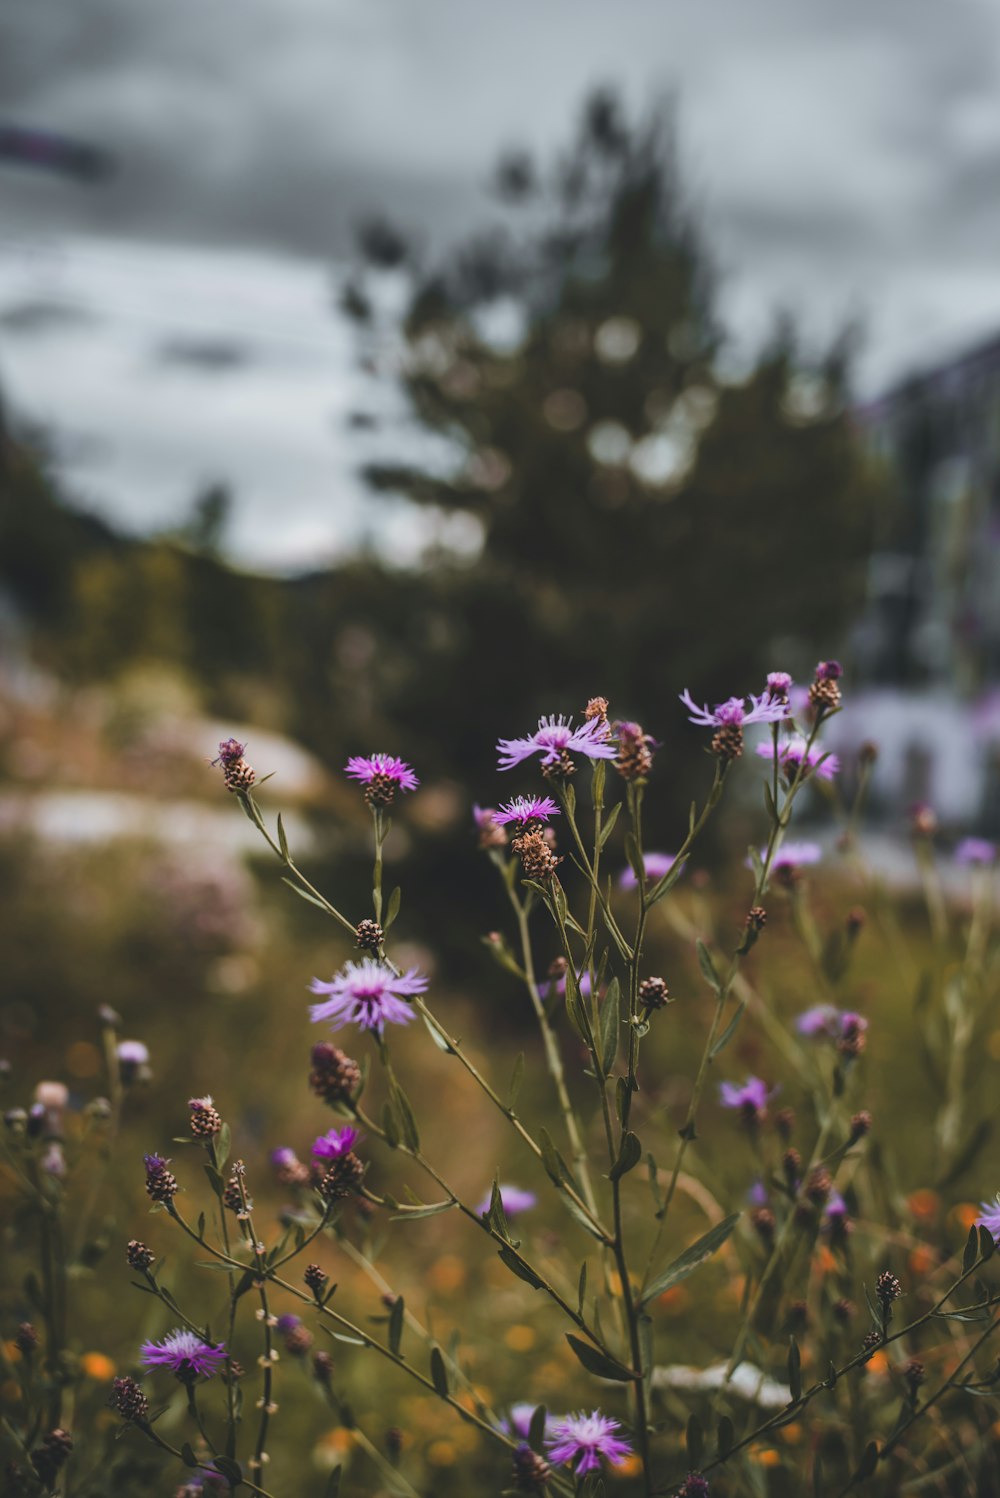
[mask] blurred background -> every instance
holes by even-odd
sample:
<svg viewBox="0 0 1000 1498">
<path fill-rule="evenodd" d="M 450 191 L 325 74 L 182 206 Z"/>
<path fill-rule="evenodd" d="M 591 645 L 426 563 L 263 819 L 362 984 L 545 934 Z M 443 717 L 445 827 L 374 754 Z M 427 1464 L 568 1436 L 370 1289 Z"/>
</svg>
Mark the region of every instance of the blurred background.
<svg viewBox="0 0 1000 1498">
<path fill-rule="evenodd" d="M 473 1035 L 513 1042 L 530 1018 L 480 944 L 502 917 L 490 869 L 476 858 L 470 806 L 533 787 L 496 775 L 493 743 L 600 693 L 662 741 L 646 819 L 650 847 L 675 847 L 710 766 L 676 696 L 686 686 L 700 702 L 760 688 L 768 668 L 808 677 L 819 656 L 844 660 L 847 708 L 830 728 L 849 794 L 861 743 L 879 742 L 865 846 L 877 870 L 905 893 L 916 873 L 907 833 L 913 803 L 934 805 L 944 841 L 1000 833 L 1000 167 L 1000 14 L 984 0 L 916 10 L 905 0 L 820 9 L 786 1 L 510 3 L 495 10 L 448 0 L 255 0 L 207 11 L 186 1 L 140 14 L 122 0 L 7 8 L 0 20 L 0 925 L 5 956 L 0 1041 L 24 1087 L 43 1067 L 85 1094 L 101 1085 L 95 1010 L 110 1002 L 152 1050 L 154 1078 L 130 1127 L 135 1156 L 178 1132 L 189 1092 L 219 1091 L 248 1153 L 325 1127 L 306 1091 L 305 985 L 349 954 L 281 885 L 208 762 L 229 733 L 241 738 L 312 877 L 349 912 L 362 911 L 368 876 L 367 815 L 339 772 L 348 755 L 386 749 L 415 764 L 424 786 L 400 811 L 387 850 L 390 882 L 404 886 L 399 932 Z M 733 786 L 728 843 L 706 844 L 700 878 L 737 912 L 722 858 L 760 833 L 759 790 L 751 773 Z M 817 794 L 808 827 L 836 861 L 837 803 Z M 114 1291 L 94 1288 L 95 1328 Z M 465 1162 L 470 1190 L 494 1171 Z M 440 1293 L 462 1288 L 453 1262 Z M 833 884 L 834 915 L 853 897 Z"/>
</svg>

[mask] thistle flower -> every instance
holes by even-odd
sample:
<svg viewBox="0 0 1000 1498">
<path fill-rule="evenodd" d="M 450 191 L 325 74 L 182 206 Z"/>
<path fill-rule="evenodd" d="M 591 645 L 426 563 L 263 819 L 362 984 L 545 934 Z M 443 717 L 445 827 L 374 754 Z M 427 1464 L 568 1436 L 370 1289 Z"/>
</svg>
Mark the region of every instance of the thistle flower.
<svg viewBox="0 0 1000 1498">
<path fill-rule="evenodd" d="M 482 807 L 474 803 L 472 810 L 478 838 L 478 847 L 482 850 L 498 847 L 505 847 L 507 841 L 498 812 L 495 808 Z"/>
<path fill-rule="evenodd" d="M 511 1218 L 537 1206 L 537 1197 L 533 1193 L 511 1185 L 501 1185 L 499 1189 L 502 1207 L 506 1217 Z M 492 1200 L 492 1190 L 485 1195 L 476 1208 L 476 1213 L 481 1217 L 489 1213 Z M 527 1435 L 526 1431 L 522 1432 L 518 1431 L 519 1434 Z"/>
<path fill-rule="evenodd" d="M 987 866 L 993 864 L 996 858 L 996 846 L 991 842 L 975 837 L 966 837 L 960 841 L 955 850 L 954 857 L 956 864 L 963 866 Z"/>
<path fill-rule="evenodd" d="M 149 1061 L 150 1052 L 144 1043 L 134 1040 L 123 1040 L 116 1046 L 116 1053 L 119 1065 L 120 1078 L 123 1085 L 128 1085 L 140 1078 Z"/>
<path fill-rule="evenodd" d="M 677 1494 L 675 1498 L 708 1498 L 710 1488 L 707 1479 L 698 1473 L 689 1473 Z"/>
<path fill-rule="evenodd" d="M 524 824 L 532 822 L 547 822 L 553 815 L 560 815 L 560 809 L 550 797 L 527 797 L 521 796 L 501 805 L 497 811 L 491 813 L 494 825 L 502 826 L 512 823 Z"/>
<path fill-rule="evenodd" d="M 615 761 L 615 767 L 620 776 L 627 781 L 645 780 L 652 768 L 653 751 L 660 746 L 656 740 L 642 729 L 641 725 L 635 722 L 619 721 L 614 726 L 615 736 L 618 742 L 618 751 Z"/>
<path fill-rule="evenodd" d="M 138 1271 L 146 1271 L 155 1261 L 155 1257 L 150 1249 L 141 1240 L 129 1240 L 126 1249 L 126 1258 L 129 1266 Z"/>
<path fill-rule="evenodd" d="M 224 782 L 228 790 L 233 793 L 250 791 L 256 779 L 254 768 L 244 758 L 246 746 L 233 737 L 220 742 L 218 756 L 211 762 L 213 765 L 222 764 Z"/>
<path fill-rule="evenodd" d="M 650 1017 L 652 1013 L 666 1006 L 670 1001 L 669 989 L 664 979 L 660 975 L 646 977 L 640 985 L 638 993 L 639 1000 L 644 1010 L 646 1018 Z"/>
<path fill-rule="evenodd" d="M 318 1263 L 310 1263 L 304 1272 L 303 1277 L 304 1283 L 317 1297 L 321 1295 L 328 1282 L 328 1276 Z"/>
<path fill-rule="evenodd" d="M 192 1136 L 197 1139 L 212 1138 L 220 1133 L 222 1126 L 222 1118 L 215 1107 L 211 1096 L 207 1096 L 189 1099 L 188 1105 L 190 1112 L 190 1125 Z"/>
<path fill-rule="evenodd" d="M 322 1042 L 312 1047 L 309 1084 L 314 1093 L 330 1106 L 349 1100 L 360 1084 L 361 1072 L 358 1063 L 330 1043 Z"/>
<path fill-rule="evenodd" d="M 613 1466 L 618 1465 L 632 1454 L 632 1446 L 614 1434 L 622 1428 L 619 1422 L 596 1411 L 587 1414 L 582 1411 L 552 1422 L 546 1443 L 551 1461 L 558 1465 L 574 1464 L 575 1476 L 580 1477 L 592 1471 L 600 1470 L 602 1457 Z"/>
<path fill-rule="evenodd" d="M 356 946 L 360 949 L 375 952 L 383 945 L 385 933 L 381 924 L 370 918 L 360 920 L 355 931 Z"/>
<path fill-rule="evenodd" d="M 809 704 L 819 717 L 838 708 L 841 702 L 841 693 L 838 683 L 844 670 L 838 661 L 820 661 L 815 668 L 815 678 L 809 689 Z"/>
<path fill-rule="evenodd" d="M 883 1316 L 887 1319 L 893 1302 L 903 1294 L 902 1286 L 898 1278 L 889 1271 L 884 1270 L 877 1277 L 875 1287 L 876 1294 Z"/>
<path fill-rule="evenodd" d="M 689 710 L 689 721 L 700 726 L 744 728 L 756 723 L 770 723 L 785 720 L 789 715 L 788 703 L 775 699 L 767 692 L 758 697 L 750 693 L 747 699 L 734 696 L 710 710 L 707 705 L 699 707 L 691 697 L 689 689 L 680 694 L 680 700 Z M 748 710 L 745 704 L 748 699 L 751 706 Z"/>
<path fill-rule="evenodd" d="M 817 863 L 822 857 L 822 850 L 819 845 L 811 842 L 785 842 L 773 857 L 771 863 L 771 871 L 787 879 L 792 879 L 799 868 Z M 760 852 L 761 862 L 765 860 L 767 852 L 766 848 L 761 848 Z M 753 867 L 749 858 L 746 862 L 746 867 Z"/>
<path fill-rule="evenodd" d="M 836 1190 L 832 1190 L 825 1206 L 822 1219 L 822 1226 L 829 1234 L 834 1246 L 844 1246 L 852 1227 L 847 1206 L 842 1196 Z"/>
<path fill-rule="evenodd" d="M 526 737 L 497 741 L 497 751 L 500 756 L 498 769 L 509 770 L 536 753 L 542 754 L 542 767 L 563 766 L 566 756 L 572 753 L 580 753 L 591 759 L 615 759 L 618 746 L 610 739 L 607 725 L 596 716 L 577 728 L 572 728 L 572 721 L 561 714 L 539 717 L 537 732 Z"/>
<path fill-rule="evenodd" d="M 517 1436 L 526 1441 L 529 1437 L 531 1421 L 537 1405 L 527 1402 L 519 1402 L 510 1406 L 507 1418 L 500 1421 L 501 1427 L 508 1435 Z M 552 1417 L 547 1413 L 543 1431 L 547 1433 L 552 1423 Z"/>
<path fill-rule="evenodd" d="M 767 695 L 774 701 L 787 702 L 792 684 L 792 678 L 789 673 L 781 671 L 769 672 L 766 679 Z"/>
<path fill-rule="evenodd" d="M 658 881 L 666 875 L 676 861 L 675 855 L 662 852 L 650 852 L 643 855 L 643 864 L 646 881 Z M 627 866 L 618 878 L 619 887 L 623 889 L 637 888 L 638 880 L 633 867 Z"/>
<path fill-rule="evenodd" d="M 364 784 L 366 802 L 372 806 L 386 806 L 391 804 L 397 791 L 410 792 L 418 786 L 419 780 L 411 767 L 399 758 L 383 753 L 377 753 L 367 756 L 352 756 L 345 767 L 346 774 Z"/>
<path fill-rule="evenodd" d="M 810 1037 L 820 1037 L 839 1042 L 849 1037 L 855 1037 L 868 1029 L 868 1019 L 853 1011 L 842 1011 L 830 1004 L 820 1004 L 805 1011 L 796 1018 L 795 1027 L 800 1034 Z"/>
<path fill-rule="evenodd" d="M 802 735 L 796 735 L 777 746 L 777 757 L 779 768 L 788 780 L 794 779 L 804 762 L 803 777 L 814 773 L 821 779 L 831 781 L 840 770 L 840 761 L 836 754 L 828 753 L 817 745 L 807 746 L 807 741 Z M 774 763 L 776 747 L 771 743 L 760 743 L 756 748 L 757 755 Z"/>
<path fill-rule="evenodd" d="M 722 1082 L 719 1086 L 719 1095 L 722 1106 L 732 1109 L 740 1110 L 748 1124 L 754 1125 L 760 1122 L 766 1115 L 767 1104 L 772 1094 L 763 1080 L 750 1075 L 742 1086 L 737 1086 L 728 1082 Z"/>
<path fill-rule="evenodd" d="M 986 1228 L 991 1234 L 996 1242 L 1000 1245 L 1000 1195 L 991 1203 L 981 1202 L 982 1213 L 976 1220 L 976 1225 Z"/>
<path fill-rule="evenodd" d="M 332 1129 L 322 1136 L 317 1137 L 312 1148 L 312 1154 L 315 1158 L 329 1161 L 341 1158 L 350 1153 L 354 1146 L 362 1137 L 361 1132 L 354 1127 L 348 1126 L 342 1129 Z"/>
<path fill-rule="evenodd" d="M 540 1493 L 545 1492 L 551 1475 L 551 1470 L 547 1462 L 524 1441 L 514 1450 L 512 1466 L 512 1479 L 517 1491 Z"/>
<path fill-rule="evenodd" d="M 413 1016 L 412 1008 L 400 996 L 420 994 L 427 989 L 427 980 L 414 968 L 398 976 L 388 967 L 375 959 L 365 958 L 358 962 L 349 961 L 329 984 L 314 978 L 310 986 L 312 993 L 329 996 L 324 1002 L 310 1006 L 311 1020 L 317 1022 L 329 1019 L 334 1030 L 351 1023 L 380 1035 L 386 1022 L 401 1024 L 407 1023 Z"/>
<path fill-rule="evenodd" d="M 144 1156 L 146 1179 L 145 1183 L 147 1194 L 154 1203 L 168 1204 L 176 1194 L 178 1187 L 176 1179 L 167 1168 L 171 1162 L 157 1154 L 149 1154 Z"/>
<path fill-rule="evenodd" d="M 108 1404 L 128 1422 L 145 1420 L 149 1412 L 149 1404 L 148 1399 L 138 1383 L 130 1375 L 114 1378 Z"/>
<path fill-rule="evenodd" d="M 151 1368 L 168 1368 L 182 1381 L 188 1381 L 198 1377 L 209 1379 L 217 1372 L 226 1359 L 226 1349 L 223 1344 L 213 1345 L 206 1342 L 194 1332 L 186 1328 L 179 1328 L 169 1334 L 160 1342 L 147 1341 L 140 1347 L 140 1359 L 144 1366 Z"/>
</svg>

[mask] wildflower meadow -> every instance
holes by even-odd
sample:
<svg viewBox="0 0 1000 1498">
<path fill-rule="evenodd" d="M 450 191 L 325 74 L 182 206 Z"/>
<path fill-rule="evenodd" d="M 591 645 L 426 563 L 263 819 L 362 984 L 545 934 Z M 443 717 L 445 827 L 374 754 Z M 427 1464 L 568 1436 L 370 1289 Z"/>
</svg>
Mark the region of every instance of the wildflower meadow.
<svg viewBox="0 0 1000 1498">
<path fill-rule="evenodd" d="M 366 827 L 368 877 L 328 891 L 285 825 L 281 781 L 234 736 L 205 755 L 204 780 L 260 841 L 259 895 L 239 892 L 237 946 L 253 941 L 266 974 L 258 1009 L 213 1015 L 182 1001 L 195 927 L 170 931 L 174 985 L 124 1021 L 110 999 L 89 1016 L 95 1061 L 64 1082 L 59 1065 L 4 1063 L 1 1394 L 3 1491 L 12 1495 L 256 1494 L 266 1498 L 531 1494 L 675 1498 L 999 1493 L 1000 1296 L 994 1260 L 1000 1217 L 993 1131 L 998 1047 L 995 846 L 974 835 L 946 848 L 930 806 L 915 807 L 910 830 L 919 893 L 894 893 L 862 859 L 859 842 L 876 743 L 850 759 L 826 746 L 848 682 L 832 659 L 803 684 L 777 669 L 747 695 L 701 706 L 694 688 L 650 704 L 648 724 L 619 720 L 603 696 L 532 724 L 496 718 L 496 775 L 468 810 L 464 880 L 488 888 L 495 926 L 468 934 L 475 957 L 457 982 L 418 915 L 423 890 L 394 883 L 393 833 L 424 795 L 419 763 L 363 745 L 342 770 L 344 792 Z M 646 815 L 671 773 L 671 743 L 695 736 L 705 751 L 671 848 L 647 847 Z M 117 948 L 143 972 L 165 883 Z M 158 1053 L 172 1049 L 171 1078 L 190 1075 L 191 1091 L 162 1090 Z M 469 922 L 460 900 L 449 913 L 449 939 Z M 231 853 L 208 850 L 216 876 Z"/>
</svg>

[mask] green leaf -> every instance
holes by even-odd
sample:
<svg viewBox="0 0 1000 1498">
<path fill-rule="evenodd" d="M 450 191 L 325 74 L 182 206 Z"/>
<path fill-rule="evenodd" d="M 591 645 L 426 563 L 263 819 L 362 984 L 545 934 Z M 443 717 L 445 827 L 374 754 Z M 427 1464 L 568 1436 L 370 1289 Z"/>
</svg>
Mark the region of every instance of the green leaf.
<svg viewBox="0 0 1000 1498">
<path fill-rule="evenodd" d="M 411 1151 L 418 1152 L 420 1148 L 419 1134 L 411 1105 L 406 1095 L 394 1080 L 393 1085 L 394 1102 L 401 1128 L 403 1141 Z"/>
<path fill-rule="evenodd" d="M 581 1317 L 583 1313 L 587 1284 L 587 1263 L 585 1259 L 581 1265 L 578 1286 L 578 1313 Z"/>
<path fill-rule="evenodd" d="M 445 1398 L 449 1392 L 449 1387 L 447 1371 L 443 1356 L 439 1347 L 435 1345 L 431 1347 L 430 1360 L 430 1370 L 432 1382 L 437 1393 Z"/>
<path fill-rule="evenodd" d="M 699 937 L 696 941 L 697 956 L 702 973 L 708 983 L 717 994 L 721 993 L 721 983 L 710 954 L 703 941 Z"/>
<path fill-rule="evenodd" d="M 603 849 L 615 826 L 621 810 L 622 802 L 617 802 L 612 808 L 606 820 L 602 826 L 599 841 L 599 848 Z M 603 764 L 603 760 L 597 763 Z"/>
<path fill-rule="evenodd" d="M 545 1433 L 547 1410 L 545 1404 L 541 1404 L 533 1411 L 530 1422 L 527 1440 L 532 1449 L 538 1452 L 542 1452 Z"/>
<path fill-rule="evenodd" d="M 728 1416 L 723 1415 L 719 1420 L 717 1430 L 717 1449 L 720 1457 L 725 1457 L 732 1448 L 735 1438 L 733 1422 Z"/>
<path fill-rule="evenodd" d="M 525 1065 L 524 1051 L 520 1051 L 516 1058 L 508 1090 L 507 1107 L 511 1112 L 515 1109 L 520 1093 L 523 1081 Z"/>
<path fill-rule="evenodd" d="M 382 923 L 384 933 L 388 934 L 399 913 L 401 901 L 401 890 L 398 885 L 391 891 Z"/>
<path fill-rule="evenodd" d="M 755 879 L 755 883 L 759 883 L 763 872 L 763 863 L 759 849 L 756 845 L 752 844 L 747 849 L 749 862 Z"/>
<path fill-rule="evenodd" d="M 651 907 L 667 894 L 683 873 L 688 861 L 687 855 L 675 861 L 675 862 L 664 876 L 653 888 L 647 897 L 647 909 Z"/>
<path fill-rule="evenodd" d="M 877 1466 L 879 1457 L 879 1448 L 874 1439 L 866 1445 L 857 1469 L 852 1478 L 852 1483 L 862 1481 L 873 1474 Z"/>
<path fill-rule="evenodd" d="M 634 1380 L 633 1372 L 590 1343 L 586 1342 L 572 1334 L 566 1333 L 566 1339 L 581 1364 L 590 1372 L 598 1376 L 621 1382 L 630 1382 Z"/>
<path fill-rule="evenodd" d="M 642 1157 L 642 1148 L 638 1137 L 628 1130 L 623 1137 L 618 1158 L 609 1173 L 609 1180 L 617 1181 L 636 1166 Z"/>
<path fill-rule="evenodd" d="M 508 1243 L 512 1242 L 512 1239 L 502 1201 L 502 1197 L 499 1185 L 499 1175 L 496 1175 L 492 1184 L 490 1205 L 486 1214 L 489 1225 L 496 1234 Z"/>
<path fill-rule="evenodd" d="M 504 1246 L 498 1252 L 498 1256 L 505 1265 L 516 1277 L 529 1284 L 532 1288 L 539 1289 L 544 1288 L 544 1283 L 527 1264 L 521 1260 L 513 1248 Z"/>
<path fill-rule="evenodd" d="M 601 1065 L 605 1076 L 609 1075 L 615 1063 L 618 1048 L 620 1028 L 620 983 L 614 976 L 609 983 L 600 1010 L 600 1019 L 599 1040 Z"/>
<path fill-rule="evenodd" d="M 395 1110 L 390 1100 L 386 1099 L 383 1103 L 381 1111 L 381 1121 L 386 1140 L 390 1147 L 394 1149 L 398 1148 L 401 1137 L 399 1125 L 396 1118 Z"/>
<path fill-rule="evenodd" d="M 289 861 L 289 848 L 280 812 L 277 817 L 277 829 L 279 845 L 282 857 L 286 863 Z"/>
<path fill-rule="evenodd" d="M 547 1130 L 543 1126 L 539 1132 L 540 1145 L 542 1153 L 542 1163 L 548 1175 L 555 1185 L 561 1187 L 563 1183 L 563 1176 L 558 1154 Z"/>
<path fill-rule="evenodd" d="M 963 1255 L 963 1273 L 969 1272 L 979 1256 L 979 1235 L 978 1228 L 974 1225 L 970 1229 Z"/>
<path fill-rule="evenodd" d="M 330 1473 L 324 1493 L 324 1498 L 339 1498 L 341 1482 L 342 1466 L 338 1465 Z"/>
<path fill-rule="evenodd" d="M 458 1205 L 454 1199 L 431 1204 L 408 1207 L 392 1215 L 392 1220 L 405 1220 L 409 1221 L 432 1217 L 453 1209 Z"/>
<path fill-rule="evenodd" d="M 242 1469 L 237 1461 L 226 1456 L 216 1456 L 213 1460 L 213 1465 L 227 1480 L 230 1484 L 231 1489 L 238 1487 L 243 1481 Z"/>
<path fill-rule="evenodd" d="M 714 1060 L 726 1047 L 732 1039 L 735 1033 L 746 1007 L 746 1000 L 739 1004 L 727 1026 L 711 1048 L 709 1055 L 709 1061 Z"/>
<path fill-rule="evenodd" d="M 388 1322 L 388 1345 L 393 1353 L 399 1355 L 404 1322 L 405 1305 L 403 1295 L 397 1295 L 391 1307 Z"/>
<path fill-rule="evenodd" d="M 801 1360 L 800 1350 L 793 1334 L 789 1340 L 789 1348 L 787 1369 L 789 1386 L 792 1400 L 797 1402 L 802 1394 Z"/>
<path fill-rule="evenodd" d="M 993 1256 L 996 1247 L 994 1238 L 990 1230 L 984 1226 L 980 1226 L 979 1231 L 979 1252 L 980 1256 L 983 1260 L 987 1260 Z"/>
<path fill-rule="evenodd" d="M 197 1468 L 198 1464 L 198 1460 L 190 1444 L 185 1441 L 181 1447 L 181 1456 L 184 1464 L 190 1468 Z"/>
<path fill-rule="evenodd" d="M 627 860 L 641 888 L 645 885 L 646 879 L 645 864 L 637 841 L 634 834 L 630 831 L 625 834 L 624 845 Z"/>
<path fill-rule="evenodd" d="M 231 1129 L 227 1123 L 223 1123 L 215 1143 L 215 1160 L 217 1167 L 221 1170 L 228 1159 L 231 1148 Z"/>
<path fill-rule="evenodd" d="M 617 1080 L 615 1090 L 615 1106 L 619 1122 L 624 1122 L 625 1103 L 629 1092 L 628 1083 L 626 1079 L 620 1076 Z"/>
<path fill-rule="evenodd" d="M 771 786 L 766 779 L 763 784 L 765 806 L 770 824 L 775 825 L 778 821 L 778 812 Z"/>
<path fill-rule="evenodd" d="M 326 907 L 323 902 L 289 878 L 282 876 L 282 881 L 294 892 L 301 898 L 326 913 Z"/>
<path fill-rule="evenodd" d="M 713 1227 L 686 1250 L 647 1286 L 642 1296 L 643 1303 L 647 1303 L 687 1277 L 718 1250 L 731 1234 L 740 1218 L 740 1213 L 734 1213 Z"/>
<path fill-rule="evenodd" d="M 704 1433 L 700 1422 L 696 1414 L 692 1413 L 688 1420 L 686 1430 L 686 1443 L 687 1459 L 691 1468 L 696 1469 L 700 1467 L 704 1450 Z"/>
</svg>

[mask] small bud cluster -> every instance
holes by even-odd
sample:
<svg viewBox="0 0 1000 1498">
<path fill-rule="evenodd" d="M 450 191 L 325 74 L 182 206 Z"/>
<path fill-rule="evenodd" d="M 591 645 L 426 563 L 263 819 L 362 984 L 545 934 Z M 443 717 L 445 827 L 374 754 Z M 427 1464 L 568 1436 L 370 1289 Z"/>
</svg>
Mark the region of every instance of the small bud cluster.
<svg viewBox="0 0 1000 1498">
<path fill-rule="evenodd" d="M 551 1470 L 548 1463 L 525 1442 L 516 1447 L 513 1458 L 513 1470 L 512 1475 L 515 1486 L 518 1491 L 542 1493 L 551 1476 Z"/>
<path fill-rule="evenodd" d="M 247 1197 L 244 1182 L 246 1168 L 242 1160 L 236 1160 L 233 1165 L 229 1178 L 224 1189 L 222 1198 L 224 1206 L 233 1212 L 242 1220 L 246 1219 L 253 1206 L 252 1201 Z"/>
<path fill-rule="evenodd" d="M 817 717 L 821 718 L 841 706 L 841 692 L 838 682 L 843 673 L 841 665 L 837 661 L 819 662 L 816 668 L 814 680 L 809 690 L 809 703 Z"/>
<path fill-rule="evenodd" d="M 190 1128 L 193 1137 L 197 1139 L 207 1139 L 218 1135 L 222 1127 L 222 1119 L 214 1105 L 211 1096 L 190 1099 L 188 1105 L 190 1112 Z"/>
<path fill-rule="evenodd" d="M 652 976 L 643 980 L 639 988 L 639 999 L 647 1017 L 652 1013 L 665 1007 L 670 1001 L 669 989 L 664 979 L 659 976 Z"/>
<path fill-rule="evenodd" d="M 898 1278 L 888 1270 L 881 1272 L 877 1278 L 875 1287 L 877 1300 L 884 1319 L 888 1320 L 890 1315 L 893 1302 L 902 1295 L 902 1286 Z"/>
<path fill-rule="evenodd" d="M 539 881 L 543 881 L 551 876 L 561 861 L 555 854 L 545 832 L 537 821 L 530 821 L 521 825 L 516 836 L 512 840 L 511 846 L 520 858 L 523 871 L 526 877 Z"/>
<path fill-rule="evenodd" d="M 317 1298 L 321 1295 L 328 1282 L 328 1277 L 324 1270 L 317 1263 L 312 1263 L 307 1266 L 303 1276 L 304 1282 Z"/>
<path fill-rule="evenodd" d="M 384 942 L 384 930 L 378 922 L 372 919 L 362 919 L 357 926 L 355 934 L 357 946 L 363 950 L 377 952 Z"/>
<path fill-rule="evenodd" d="M 859 1016 L 852 1016 L 846 1019 L 841 1033 L 837 1040 L 837 1050 L 848 1060 L 853 1060 L 862 1054 L 866 1045 L 866 1026 L 861 1020 Z"/>
<path fill-rule="evenodd" d="M 556 760 L 550 763 L 543 762 L 541 766 L 541 774 L 547 779 L 567 779 L 576 774 L 577 767 L 568 750 L 563 749 Z"/>
<path fill-rule="evenodd" d="M 247 793 L 255 782 L 256 776 L 253 768 L 244 757 L 245 746 L 233 737 L 220 743 L 218 756 L 213 763 L 221 764 L 226 788 L 232 793 Z"/>
<path fill-rule="evenodd" d="M 138 1271 L 145 1271 L 156 1261 L 150 1249 L 139 1240 L 129 1240 L 126 1250 L 126 1258 L 129 1266 Z"/>
<path fill-rule="evenodd" d="M 776 1221 L 774 1213 L 769 1207 L 761 1206 L 753 1209 L 750 1215 L 751 1224 L 758 1236 L 766 1247 L 770 1248 L 773 1244 L 776 1226 Z"/>
<path fill-rule="evenodd" d="M 321 1384 L 328 1385 L 332 1379 L 334 1368 L 333 1359 L 328 1352 L 321 1350 L 313 1354 L 312 1364 L 314 1376 Z"/>
<path fill-rule="evenodd" d="M 363 793 L 366 804 L 373 808 L 379 808 L 389 806 L 394 802 L 397 785 L 396 780 L 389 774 L 382 772 L 375 772 L 367 782 Z"/>
<path fill-rule="evenodd" d="M 138 1383 L 130 1375 L 114 1378 L 108 1403 L 126 1421 L 144 1421 L 149 1415 L 149 1401 Z"/>
<path fill-rule="evenodd" d="M 348 1152 L 333 1159 L 318 1185 L 319 1193 L 329 1202 L 345 1199 L 356 1192 L 362 1181 L 365 1167 L 360 1158 L 352 1151 Z"/>
<path fill-rule="evenodd" d="M 617 722 L 614 729 L 618 744 L 618 754 L 614 762 L 616 770 L 623 779 L 630 782 L 645 781 L 652 769 L 654 741 L 650 735 L 646 734 L 637 722 Z"/>
<path fill-rule="evenodd" d="M 742 756 L 744 749 L 744 736 L 742 724 L 737 723 L 725 723 L 718 728 L 711 741 L 711 751 L 726 764 L 738 759 Z"/>
<path fill-rule="evenodd" d="M 360 1085 L 361 1073 L 357 1062 L 331 1044 L 323 1042 L 312 1047 L 309 1084 L 314 1093 L 326 1103 L 332 1105 L 349 1101 Z"/>
<path fill-rule="evenodd" d="M 854 1144 L 870 1132 L 872 1125 L 872 1115 L 865 1109 L 852 1116 L 850 1123 L 850 1143 Z"/>
<path fill-rule="evenodd" d="M 65 1464 L 73 1448 L 73 1440 L 68 1432 L 60 1428 L 52 1430 L 43 1437 L 42 1444 L 31 1453 L 30 1461 L 40 1481 L 48 1487 L 52 1487 L 59 1472 Z"/>
<path fill-rule="evenodd" d="M 178 1185 L 175 1177 L 167 1168 L 169 1160 L 154 1154 L 144 1156 L 146 1175 L 145 1185 L 148 1197 L 155 1203 L 166 1205 L 172 1201 L 178 1190 Z"/>
</svg>

